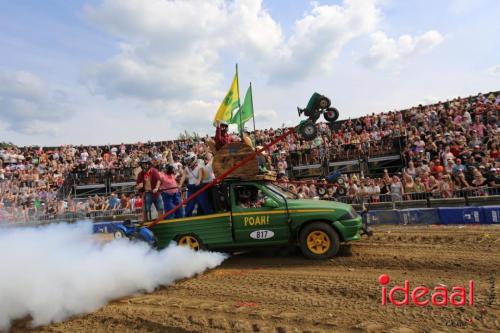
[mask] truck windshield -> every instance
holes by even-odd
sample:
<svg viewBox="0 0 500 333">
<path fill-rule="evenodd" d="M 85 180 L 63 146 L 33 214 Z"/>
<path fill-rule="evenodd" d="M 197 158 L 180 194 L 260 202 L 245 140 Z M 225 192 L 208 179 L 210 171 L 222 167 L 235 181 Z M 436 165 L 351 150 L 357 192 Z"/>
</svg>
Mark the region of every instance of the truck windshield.
<svg viewBox="0 0 500 333">
<path fill-rule="evenodd" d="M 288 199 L 298 199 L 298 196 L 292 192 L 287 189 L 286 189 L 274 184 L 266 184 L 266 187 L 270 189 L 272 191 L 279 194 L 281 196 L 283 196 Z"/>
</svg>

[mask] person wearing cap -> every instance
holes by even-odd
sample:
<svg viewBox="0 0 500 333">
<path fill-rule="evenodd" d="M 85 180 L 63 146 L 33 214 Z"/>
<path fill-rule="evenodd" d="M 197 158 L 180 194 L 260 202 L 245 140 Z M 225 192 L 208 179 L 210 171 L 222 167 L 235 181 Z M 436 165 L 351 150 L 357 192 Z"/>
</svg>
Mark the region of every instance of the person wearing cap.
<svg viewBox="0 0 500 333">
<path fill-rule="evenodd" d="M 187 196 L 188 198 L 195 193 L 201 188 L 201 183 L 204 178 L 204 167 L 200 165 L 197 155 L 191 152 L 184 159 L 185 166 L 183 172 L 180 183 L 181 187 L 187 179 L 188 184 L 187 187 Z M 197 208 L 197 214 L 200 215 L 213 213 L 213 209 L 208 198 L 207 191 L 201 193 L 195 198 L 187 202 L 185 209 L 185 216 L 188 217 L 192 216 L 194 209 Z"/>
<path fill-rule="evenodd" d="M 142 194 L 144 203 L 143 207 L 144 221 L 147 221 L 151 219 L 151 206 L 154 205 L 157 211 L 159 216 L 163 214 L 163 202 L 159 190 L 161 185 L 161 181 L 159 172 L 156 168 L 152 167 L 151 159 L 148 157 L 144 157 L 140 162 L 141 170 L 137 176 L 136 183 L 136 189 Z"/>
<path fill-rule="evenodd" d="M 215 141 L 215 149 L 218 150 L 222 148 L 225 144 L 227 144 L 231 143 L 231 138 L 229 134 L 228 133 L 228 125 L 226 122 L 222 121 L 218 121 L 217 124 L 216 128 Z"/>
<path fill-rule="evenodd" d="M 164 209 L 167 212 L 177 206 L 182 202 L 181 195 L 176 179 L 175 169 L 172 164 L 167 164 L 160 173 L 160 177 L 161 181 L 160 190 L 163 201 Z M 184 210 L 181 205 L 174 213 L 167 216 L 166 219 L 176 218 L 180 218 L 184 217 Z"/>
</svg>

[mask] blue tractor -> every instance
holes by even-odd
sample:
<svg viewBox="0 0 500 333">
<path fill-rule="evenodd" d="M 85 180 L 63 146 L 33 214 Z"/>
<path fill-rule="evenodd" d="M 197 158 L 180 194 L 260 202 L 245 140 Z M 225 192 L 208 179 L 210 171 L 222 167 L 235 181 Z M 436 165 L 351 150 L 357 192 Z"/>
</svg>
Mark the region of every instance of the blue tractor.
<svg viewBox="0 0 500 333">
<path fill-rule="evenodd" d="M 335 196 L 346 196 L 347 192 L 345 181 L 340 171 L 338 170 L 336 171 L 332 171 L 326 178 L 321 176 L 318 180 L 318 194 L 321 196 L 325 195 L 327 191 L 327 186 L 332 184 L 336 184 L 336 189 Z"/>
<path fill-rule="evenodd" d="M 127 218 L 123 223 L 115 225 L 114 238 L 117 239 L 123 238 L 127 238 L 133 241 L 140 241 L 145 242 L 151 246 L 152 248 L 156 248 L 158 244 L 157 240 L 155 236 L 151 230 L 143 225 L 137 221 L 133 221 Z"/>
</svg>

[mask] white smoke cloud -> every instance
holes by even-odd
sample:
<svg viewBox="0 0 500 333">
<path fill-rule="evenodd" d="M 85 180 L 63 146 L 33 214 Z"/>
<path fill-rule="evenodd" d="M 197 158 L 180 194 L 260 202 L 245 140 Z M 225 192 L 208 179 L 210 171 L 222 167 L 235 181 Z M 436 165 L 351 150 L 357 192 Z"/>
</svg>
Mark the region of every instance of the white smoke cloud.
<svg viewBox="0 0 500 333">
<path fill-rule="evenodd" d="M 8 228 L 0 229 L 0 331 L 9 329 L 11 320 L 31 315 L 33 319 L 31 325 L 36 326 L 64 320 L 70 316 L 95 311 L 111 300 L 139 292 L 150 292 L 160 285 L 168 285 L 178 279 L 191 277 L 207 269 L 216 267 L 227 257 L 223 253 L 195 252 L 187 248 L 172 245 L 161 251 L 151 250 L 145 243 L 132 243 L 126 240 L 119 240 L 104 244 L 96 242 L 92 235 L 92 223 L 85 222 L 74 225 L 60 224 L 34 228 Z"/>
</svg>

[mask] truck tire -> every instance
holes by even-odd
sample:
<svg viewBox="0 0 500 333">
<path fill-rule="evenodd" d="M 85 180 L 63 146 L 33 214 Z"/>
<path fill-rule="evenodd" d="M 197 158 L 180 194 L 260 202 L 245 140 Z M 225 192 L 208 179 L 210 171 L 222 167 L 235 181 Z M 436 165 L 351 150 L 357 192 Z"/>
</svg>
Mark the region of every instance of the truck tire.
<svg viewBox="0 0 500 333">
<path fill-rule="evenodd" d="M 184 234 L 186 235 L 181 235 L 177 237 L 177 245 L 180 246 L 187 246 L 191 248 L 192 250 L 196 251 L 203 250 L 204 248 L 203 244 L 197 235 L 193 234 Z"/>
<path fill-rule="evenodd" d="M 340 247 L 340 239 L 336 230 L 328 224 L 323 222 L 315 222 L 305 226 L 301 231 L 299 237 L 299 246 L 304 256 L 310 259 L 327 259 L 335 256 L 338 254 Z"/>
</svg>

